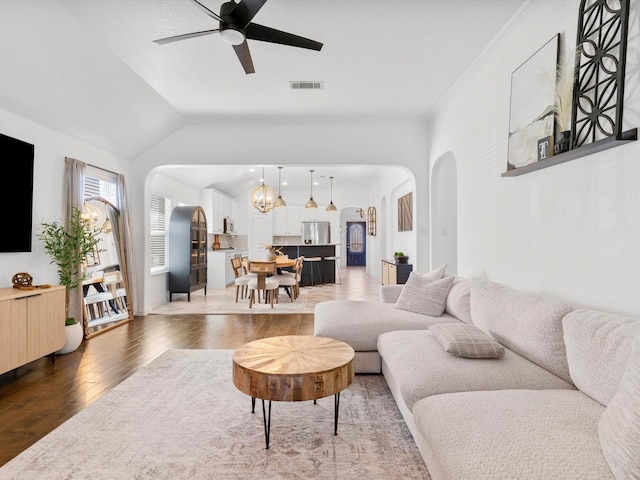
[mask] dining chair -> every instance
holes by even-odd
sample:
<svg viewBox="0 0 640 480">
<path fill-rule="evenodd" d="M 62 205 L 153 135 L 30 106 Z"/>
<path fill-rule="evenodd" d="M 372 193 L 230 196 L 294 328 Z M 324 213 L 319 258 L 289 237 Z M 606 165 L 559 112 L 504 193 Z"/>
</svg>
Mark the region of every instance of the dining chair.
<svg viewBox="0 0 640 480">
<path fill-rule="evenodd" d="M 245 274 L 244 271 L 241 258 L 237 257 L 231 258 L 231 263 L 234 274 L 234 283 L 236 287 L 236 291 L 235 302 L 238 303 L 239 294 L 241 299 L 246 298 L 248 290 L 248 286 L 249 282 L 253 277 Z"/>
<path fill-rule="evenodd" d="M 299 290 L 300 272 L 302 268 L 302 257 L 295 258 L 295 260 L 292 272 L 283 271 L 277 275 L 277 277 L 280 283 L 280 287 L 289 287 L 289 294 L 291 302 L 299 296 Z"/>
<path fill-rule="evenodd" d="M 278 301 L 278 293 L 280 284 L 276 274 L 277 270 L 276 261 L 253 261 L 249 260 L 249 273 L 256 273 L 256 278 L 251 278 L 248 284 L 249 296 L 249 309 L 255 302 L 257 292 L 258 303 L 259 302 L 261 293 L 265 293 L 265 302 L 270 301 L 272 309 L 273 308 L 274 300 Z"/>
</svg>

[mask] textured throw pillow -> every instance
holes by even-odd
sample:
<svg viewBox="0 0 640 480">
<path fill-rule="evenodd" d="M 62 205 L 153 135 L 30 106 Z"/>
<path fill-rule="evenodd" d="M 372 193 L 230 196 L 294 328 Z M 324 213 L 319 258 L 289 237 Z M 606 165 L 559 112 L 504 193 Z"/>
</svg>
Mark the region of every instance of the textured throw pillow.
<svg viewBox="0 0 640 480">
<path fill-rule="evenodd" d="M 630 355 L 618 390 L 608 405 L 599 422 L 598 429 L 602 449 L 609 466 L 617 479 L 640 479 L 640 335 L 637 334 L 633 349 Z"/>
<path fill-rule="evenodd" d="M 443 278 L 439 280 L 432 281 L 424 276 L 416 275 L 410 275 L 410 276 L 394 306 L 396 308 L 434 317 L 439 317 L 443 314 L 448 293 L 453 283 L 455 277 L 451 276 Z"/>
<path fill-rule="evenodd" d="M 433 325 L 428 328 L 434 336 L 447 352 L 460 357 L 477 359 L 484 358 L 498 358 L 503 357 L 505 352 L 503 346 L 496 342 L 485 334 L 479 329 L 473 325 L 463 323 L 459 324 L 451 323 Z"/>
</svg>

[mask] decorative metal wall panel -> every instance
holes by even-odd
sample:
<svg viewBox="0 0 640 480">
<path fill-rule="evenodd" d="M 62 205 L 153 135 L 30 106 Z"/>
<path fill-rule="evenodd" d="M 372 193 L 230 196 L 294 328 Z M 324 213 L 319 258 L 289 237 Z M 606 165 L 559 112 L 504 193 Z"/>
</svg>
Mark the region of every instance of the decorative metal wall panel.
<svg viewBox="0 0 640 480">
<path fill-rule="evenodd" d="M 622 138 L 622 126 L 627 39 L 628 34 L 629 0 L 582 0 L 580 7 L 577 42 L 576 71 L 571 132 L 571 141 L 573 148 L 611 137 Z"/>
</svg>

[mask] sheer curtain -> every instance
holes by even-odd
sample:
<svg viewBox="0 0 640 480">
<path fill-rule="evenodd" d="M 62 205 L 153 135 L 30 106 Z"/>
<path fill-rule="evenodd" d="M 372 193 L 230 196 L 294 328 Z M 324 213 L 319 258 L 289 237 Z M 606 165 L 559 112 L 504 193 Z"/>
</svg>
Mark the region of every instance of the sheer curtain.
<svg viewBox="0 0 640 480">
<path fill-rule="evenodd" d="M 124 243 L 125 257 L 127 268 L 127 277 L 128 283 L 127 287 L 128 301 L 132 312 L 136 311 L 135 307 L 137 304 L 137 281 L 135 264 L 133 252 L 133 245 L 131 233 L 129 207 L 124 174 L 117 174 L 118 184 L 118 206 L 121 212 L 123 228 L 122 237 Z"/>
<path fill-rule="evenodd" d="M 69 227 L 70 220 L 72 216 L 74 208 L 82 209 L 84 201 L 84 190 L 86 170 L 86 163 L 66 157 L 65 162 L 66 196 L 65 201 L 65 228 Z M 67 292 L 69 297 L 68 315 L 77 319 L 84 319 L 82 323 L 85 323 L 82 292 L 82 282 L 79 281 L 77 287 Z M 78 278 L 82 278 L 82 272 L 80 268 Z M 86 331 L 87 324 L 83 324 L 84 331 Z"/>
</svg>

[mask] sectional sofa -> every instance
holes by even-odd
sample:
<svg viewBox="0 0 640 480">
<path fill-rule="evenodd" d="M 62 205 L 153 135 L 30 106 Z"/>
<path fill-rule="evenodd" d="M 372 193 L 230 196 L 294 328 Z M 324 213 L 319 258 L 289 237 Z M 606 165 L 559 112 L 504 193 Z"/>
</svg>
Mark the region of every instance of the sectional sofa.
<svg viewBox="0 0 640 480">
<path fill-rule="evenodd" d="M 427 274 L 412 273 L 406 286 L 381 286 L 379 302 L 353 301 L 329 301 L 318 304 L 315 311 L 315 335 L 337 338 L 351 345 L 356 352 L 355 365 L 356 373 L 382 373 L 410 430 L 433 479 L 571 479 L 640 479 L 640 320 L 610 313 L 581 309 L 547 295 L 516 290 L 497 283 L 444 275 L 443 268 Z"/>
</svg>

